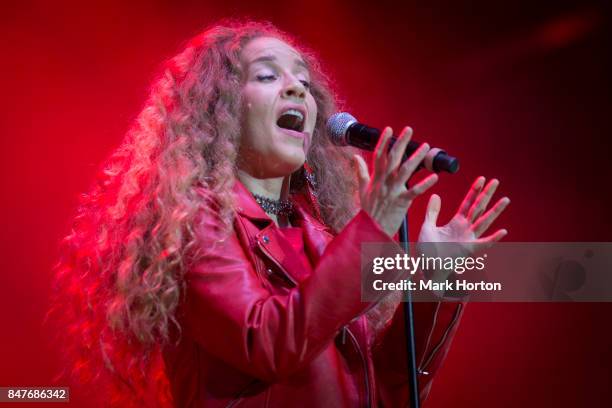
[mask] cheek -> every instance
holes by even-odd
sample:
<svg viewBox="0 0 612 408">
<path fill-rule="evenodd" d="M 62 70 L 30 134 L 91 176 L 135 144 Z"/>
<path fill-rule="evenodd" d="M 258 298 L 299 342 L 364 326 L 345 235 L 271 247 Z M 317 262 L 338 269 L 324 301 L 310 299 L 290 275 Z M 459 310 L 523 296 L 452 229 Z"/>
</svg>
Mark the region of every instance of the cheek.
<svg viewBox="0 0 612 408">
<path fill-rule="evenodd" d="M 255 99 L 251 98 L 247 101 L 244 101 L 243 108 L 242 132 L 245 133 L 250 134 L 249 137 L 261 137 L 256 135 L 261 132 L 264 126 L 266 113 L 266 106 Z"/>
<path fill-rule="evenodd" d="M 259 153 L 266 144 L 262 142 L 262 137 L 265 136 L 265 132 L 263 132 L 261 127 L 262 121 L 260 118 L 259 105 L 251 98 L 243 98 L 243 105 L 240 134 L 240 147 L 244 155 L 248 156 Z"/>
<path fill-rule="evenodd" d="M 255 84 L 251 84 L 243 89 L 242 97 L 244 106 L 248 106 L 248 109 L 254 112 L 262 112 L 267 110 L 273 102 L 274 96 L 273 89 L 262 86 Z"/>
<path fill-rule="evenodd" d="M 243 89 L 242 98 L 242 102 L 244 118 L 247 122 L 253 122 L 255 118 L 261 115 L 262 106 L 263 102 L 258 90 L 251 86 L 248 86 Z"/>
</svg>

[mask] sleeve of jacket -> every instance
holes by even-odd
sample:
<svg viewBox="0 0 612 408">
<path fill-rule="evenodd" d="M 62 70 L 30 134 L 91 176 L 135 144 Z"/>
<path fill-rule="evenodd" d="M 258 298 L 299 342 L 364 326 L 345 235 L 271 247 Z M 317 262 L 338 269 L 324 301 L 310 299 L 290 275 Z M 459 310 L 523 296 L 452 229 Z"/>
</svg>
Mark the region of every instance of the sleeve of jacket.
<svg viewBox="0 0 612 408">
<path fill-rule="evenodd" d="M 259 379 L 271 382 L 287 376 L 315 357 L 334 337 L 340 328 L 365 311 L 369 304 L 361 302 L 360 283 L 360 247 L 362 242 L 393 242 L 365 212 L 361 211 L 351 221 L 329 244 L 310 276 L 283 295 L 273 294 L 262 285 L 251 262 L 234 233 L 223 241 L 216 243 L 216 247 L 190 268 L 186 275 L 186 296 L 183 315 L 185 331 L 209 353 L 242 371 Z"/>
<path fill-rule="evenodd" d="M 440 367 L 448 352 L 466 304 L 465 302 L 414 302 L 413 308 L 419 388 L 420 398 L 422 402 L 426 399 L 432 384 L 433 378 Z M 372 349 L 374 365 L 377 380 L 378 398 L 382 407 L 409 406 L 409 385 L 408 381 L 407 344 L 405 333 L 405 318 L 403 302 L 397 306 L 393 318 Z"/>
</svg>

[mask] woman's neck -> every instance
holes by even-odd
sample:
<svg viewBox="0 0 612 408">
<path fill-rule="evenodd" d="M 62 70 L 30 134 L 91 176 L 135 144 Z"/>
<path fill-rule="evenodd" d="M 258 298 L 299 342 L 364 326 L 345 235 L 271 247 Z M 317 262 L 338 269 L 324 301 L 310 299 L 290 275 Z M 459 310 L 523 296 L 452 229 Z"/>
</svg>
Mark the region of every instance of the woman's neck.
<svg viewBox="0 0 612 408">
<path fill-rule="evenodd" d="M 290 176 L 262 179 L 254 177 L 246 172 L 239 169 L 237 172 L 237 177 L 242 183 L 251 193 L 274 200 L 287 200 L 289 196 Z M 274 214 L 267 214 L 276 224 L 282 227 L 289 226 L 288 220 L 286 216 L 278 216 Z"/>
</svg>

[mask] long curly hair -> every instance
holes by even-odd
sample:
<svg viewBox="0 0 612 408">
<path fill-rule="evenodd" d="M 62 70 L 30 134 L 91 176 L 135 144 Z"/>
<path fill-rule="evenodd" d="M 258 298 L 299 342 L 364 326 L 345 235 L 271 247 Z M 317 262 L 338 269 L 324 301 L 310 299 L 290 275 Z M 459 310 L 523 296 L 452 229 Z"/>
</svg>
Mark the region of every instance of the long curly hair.
<svg viewBox="0 0 612 408">
<path fill-rule="evenodd" d="M 163 346 L 176 340 L 172 334 L 181 332 L 175 313 L 185 293 L 183 275 L 199 245 L 193 229 L 199 211 L 208 211 L 218 217 L 230 234 L 234 215 L 233 185 L 235 181 L 237 152 L 240 141 L 241 95 L 243 80 L 240 52 L 251 39 L 263 36 L 279 38 L 299 50 L 311 72 L 311 91 L 317 103 L 318 115 L 307 160 L 318 182 L 317 195 L 323 221 L 336 231 L 342 228 L 354 213 L 355 181 L 349 151 L 335 147 L 325 135 L 325 121 L 336 109 L 336 99 L 316 59 L 287 35 L 268 23 L 228 21 L 206 30 L 189 41 L 183 51 L 165 63 L 158 78 L 152 86 L 148 100 L 121 144 L 104 163 L 90 192 L 82 196 L 70 233 L 61 242 L 60 258 L 55 270 L 52 300 L 47 319 L 57 327 L 59 345 L 66 359 L 63 371 L 57 376 L 82 387 L 88 384 L 103 392 L 105 403 L 110 406 L 169 406 L 172 402 L 160 352 Z"/>
</svg>

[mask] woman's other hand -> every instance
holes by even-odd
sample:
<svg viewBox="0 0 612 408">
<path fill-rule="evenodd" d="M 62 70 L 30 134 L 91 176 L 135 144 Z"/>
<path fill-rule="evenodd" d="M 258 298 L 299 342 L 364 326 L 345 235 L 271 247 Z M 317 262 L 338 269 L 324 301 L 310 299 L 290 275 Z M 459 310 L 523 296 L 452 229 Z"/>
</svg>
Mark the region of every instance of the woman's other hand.
<svg viewBox="0 0 612 408">
<path fill-rule="evenodd" d="M 476 179 L 450 222 L 443 226 L 437 226 L 437 220 L 441 206 L 441 198 L 434 193 L 430 198 L 427 209 L 426 216 L 419 235 L 419 243 L 454 243 L 459 244 L 462 253 L 454 256 L 463 256 L 473 254 L 477 251 L 491 247 L 496 242 L 508 234 L 506 229 L 499 229 L 493 233 L 486 236 L 482 236 L 504 210 L 511 201 L 507 196 L 498 200 L 493 207 L 487 210 L 488 205 L 499 184 L 498 179 L 492 179 L 483 189 L 486 179 L 481 176 Z"/>
</svg>

